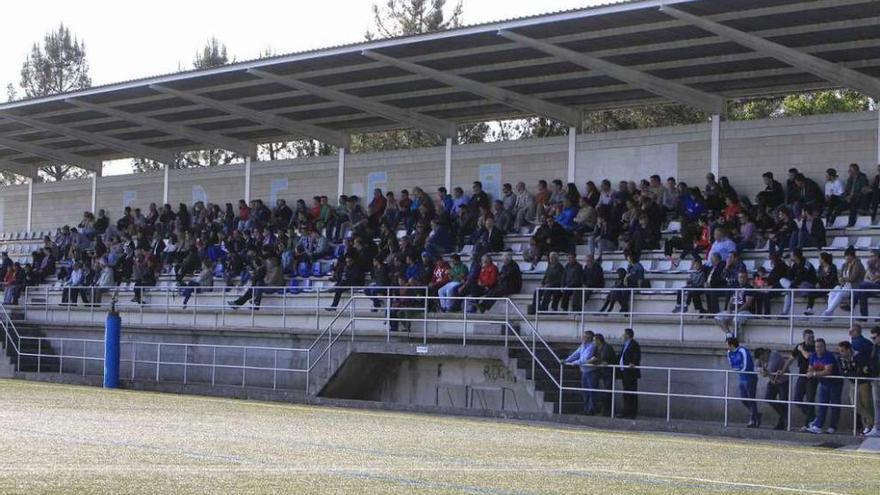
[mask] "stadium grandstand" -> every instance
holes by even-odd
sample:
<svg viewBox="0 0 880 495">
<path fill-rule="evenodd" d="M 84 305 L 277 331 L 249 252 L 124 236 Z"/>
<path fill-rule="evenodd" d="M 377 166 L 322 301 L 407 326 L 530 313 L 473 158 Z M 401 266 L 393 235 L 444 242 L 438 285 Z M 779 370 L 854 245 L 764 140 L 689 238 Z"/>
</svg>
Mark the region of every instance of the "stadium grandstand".
<svg viewBox="0 0 880 495">
<path fill-rule="evenodd" d="M 880 111 L 743 121 L 724 120 L 729 100 L 845 87 L 880 100 L 880 3 L 875 0 L 638 0 L 261 59 L 104 86 L 56 96 L 0 104 L 0 170 L 29 178 L 26 184 L 0 188 L 0 273 L 4 294 L 0 312 L 10 376 L 95 384 L 104 369 L 104 323 L 111 305 L 123 318 L 120 377 L 131 388 L 304 402 L 339 399 L 459 414 L 487 414 L 608 426 L 699 431 L 700 425 L 719 425 L 718 432 L 805 441 L 822 432 L 839 442 L 880 435 L 880 327 L 870 328 L 880 313 Z M 579 133 L 583 112 L 675 103 L 699 109 L 709 117 L 703 124 L 591 134 Z M 569 126 L 568 136 L 459 145 L 456 130 L 460 124 L 538 116 Z M 351 134 L 413 128 L 442 137 L 446 146 L 390 152 L 348 153 Z M 337 149 L 335 156 L 257 162 L 256 145 L 300 138 L 316 139 Z M 243 157 L 242 163 L 210 168 L 174 169 L 175 153 L 210 148 L 226 149 Z M 162 172 L 101 177 L 102 162 L 137 157 L 165 164 Z M 91 171 L 89 179 L 35 183 L 39 167 L 60 162 Z"/>
</svg>

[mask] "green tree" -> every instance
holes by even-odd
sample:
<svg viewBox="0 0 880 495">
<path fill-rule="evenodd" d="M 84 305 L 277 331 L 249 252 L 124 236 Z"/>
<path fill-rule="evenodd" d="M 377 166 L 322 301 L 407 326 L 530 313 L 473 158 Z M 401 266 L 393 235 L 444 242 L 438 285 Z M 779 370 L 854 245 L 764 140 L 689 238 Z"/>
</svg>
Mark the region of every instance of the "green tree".
<svg viewBox="0 0 880 495">
<path fill-rule="evenodd" d="M 869 98 L 854 90 L 843 89 L 804 93 L 786 96 L 782 101 L 781 106 L 782 114 L 786 116 L 804 116 L 820 114 L 858 112 L 870 110 L 870 102 Z"/>
<path fill-rule="evenodd" d="M 57 30 L 45 34 L 42 44 L 34 43 L 21 68 L 20 86 L 26 98 L 35 98 L 89 88 L 91 84 L 84 42 L 80 41 L 70 33 L 68 28 L 61 24 Z M 84 176 L 87 172 L 64 163 L 40 168 L 41 178 L 56 181 Z M 17 94 L 14 87 L 9 86 L 7 90 L 9 98 L 15 98 Z"/>
<path fill-rule="evenodd" d="M 427 33 L 456 28 L 461 25 L 463 10 L 462 4 L 460 0 L 448 15 L 444 12 L 446 0 L 386 0 L 382 6 L 375 2 L 372 7 L 375 31 L 367 30 L 366 39 L 371 40 Z"/>
<path fill-rule="evenodd" d="M 176 169 L 206 167 L 224 165 L 243 160 L 241 156 L 235 153 L 220 149 L 207 149 L 178 153 L 175 158 L 175 163 L 170 166 Z M 211 37 L 206 43 L 203 48 L 196 53 L 193 63 L 193 69 L 207 69 L 224 65 L 235 61 L 229 59 L 227 53 L 227 47 L 215 37 Z M 137 158 L 133 160 L 132 167 L 134 173 L 142 173 L 161 170 L 164 165 L 149 159 Z"/>
<path fill-rule="evenodd" d="M 445 0 L 387 0 L 382 4 L 374 3 L 372 7 L 374 22 L 373 30 L 369 30 L 366 35 L 366 40 L 421 34 L 455 28 L 461 26 L 463 11 L 461 0 L 450 9 L 447 9 Z M 437 146 L 443 144 L 443 139 L 431 133 L 416 129 L 417 130 L 395 130 L 366 133 L 353 136 L 351 147 L 353 152 L 364 152 L 407 149 Z M 468 143 L 483 142 L 490 131 L 489 125 L 485 123 L 459 125 L 457 142 L 461 144 Z"/>
</svg>

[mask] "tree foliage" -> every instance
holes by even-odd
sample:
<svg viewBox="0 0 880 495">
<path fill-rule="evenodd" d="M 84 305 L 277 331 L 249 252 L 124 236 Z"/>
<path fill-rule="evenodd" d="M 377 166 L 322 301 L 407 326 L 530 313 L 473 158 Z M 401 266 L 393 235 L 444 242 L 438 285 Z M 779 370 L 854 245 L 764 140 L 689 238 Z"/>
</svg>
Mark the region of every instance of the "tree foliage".
<svg viewBox="0 0 880 495">
<path fill-rule="evenodd" d="M 85 44 L 70 33 L 69 29 L 61 23 L 57 30 L 47 33 L 44 37 L 42 43 L 34 43 L 22 66 L 20 84 L 24 97 L 35 98 L 84 89 L 91 87 Z M 40 168 L 41 178 L 54 181 L 81 177 L 87 174 L 81 169 L 64 164 L 58 164 Z M 8 98 L 13 99 L 17 98 L 17 92 L 11 84 L 7 88 Z"/>
<path fill-rule="evenodd" d="M 373 3 L 374 28 L 366 33 L 366 40 L 373 40 L 383 38 L 414 35 L 445 30 L 459 27 L 462 22 L 463 9 L 461 0 L 450 9 L 446 9 L 446 0 L 386 0 L 383 4 Z M 395 130 L 366 133 L 352 137 L 352 152 L 367 152 L 431 147 L 443 144 L 444 140 L 435 134 L 416 129 L 414 130 Z M 457 142 L 461 144 L 483 142 L 489 134 L 491 128 L 485 123 L 459 125 Z"/>
<path fill-rule="evenodd" d="M 366 39 L 371 40 L 435 32 L 459 27 L 462 21 L 463 7 L 460 0 L 447 15 L 445 11 L 446 0 L 387 0 L 381 5 L 375 2 L 372 7 L 374 23 L 374 30 L 367 30 Z"/>
</svg>

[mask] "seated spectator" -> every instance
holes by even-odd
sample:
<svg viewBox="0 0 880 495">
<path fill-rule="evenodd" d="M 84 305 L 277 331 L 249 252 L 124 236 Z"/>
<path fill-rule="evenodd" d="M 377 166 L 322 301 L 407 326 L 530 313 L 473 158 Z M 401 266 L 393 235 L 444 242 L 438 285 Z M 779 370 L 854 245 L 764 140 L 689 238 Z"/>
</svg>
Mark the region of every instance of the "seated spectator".
<svg viewBox="0 0 880 495">
<path fill-rule="evenodd" d="M 604 270 L 600 263 L 596 261 L 593 255 L 587 254 L 584 261 L 582 287 L 590 289 L 604 289 L 605 285 Z M 593 291 L 585 290 L 582 295 L 583 302 L 586 303 L 590 298 Z"/>
<path fill-rule="evenodd" d="M 833 263 L 833 258 L 831 254 L 823 251 L 820 255 L 820 265 L 817 271 L 817 276 L 816 289 L 824 289 L 821 291 L 810 291 L 808 294 L 808 301 L 806 310 L 804 312 L 805 315 L 814 315 L 813 309 L 816 299 L 821 296 L 827 296 L 830 290 L 837 286 L 838 282 L 838 272 L 837 268 Z"/>
<path fill-rule="evenodd" d="M 425 246 L 425 250 L 429 252 L 433 258 L 439 258 L 446 254 L 450 253 L 453 249 L 453 240 L 451 235 L 447 229 L 443 226 L 439 220 L 436 219 L 431 221 L 431 230 L 427 238 Z M 503 234 L 502 236 L 502 247 L 503 245 Z"/>
<path fill-rule="evenodd" d="M 839 275 L 837 285 L 829 292 L 827 309 L 822 314 L 823 317 L 831 317 L 839 306 L 846 304 L 848 308 L 851 301 L 855 304 L 858 300 L 855 297 L 853 289 L 859 287 L 864 280 L 866 272 L 863 264 L 856 254 L 854 246 L 849 246 L 844 253 L 844 263 L 839 271 Z"/>
<path fill-rule="evenodd" d="M 514 230 L 518 232 L 520 229 L 528 224 L 535 223 L 535 219 L 537 213 L 535 201 L 535 197 L 529 192 L 524 182 L 518 182 L 516 185 L 515 200 L 513 213 L 514 215 Z"/>
<path fill-rule="evenodd" d="M 450 265 L 445 260 L 441 259 L 436 262 L 433 268 L 430 282 L 428 284 L 428 297 L 431 298 L 428 302 L 429 309 L 434 310 L 436 306 L 435 301 L 439 294 L 439 290 L 450 282 Z"/>
<path fill-rule="evenodd" d="M 484 254 L 481 258 L 480 272 L 476 284 L 471 287 L 469 295 L 476 297 L 484 297 L 495 287 L 498 282 L 499 272 L 490 255 Z M 486 311 L 480 308 L 481 312 Z"/>
<path fill-rule="evenodd" d="M 529 313 L 533 314 L 537 311 L 547 311 L 548 307 L 552 306 L 551 310 L 555 313 L 558 309 L 558 305 L 562 295 L 558 289 L 562 286 L 564 271 L 564 266 L 560 263 L 558 253 L 554 251 L 549 253 L 549 262 L 544 274 L 538 290 L 534 291 L 532 303 L 529 308 Z"/>
<path fill-rule="evenodd" d="M 599 310 L 600 313 L 605 312 L 612 312 L 616 304 L 619 304 L 621 313 L 628 311 L 630 294 L 626 289 L 627 285 L 626 281 L 627 273 L 626 269 L 622 268 L 618 268 L 616 272 L 616 279 L 612 287 L 612 290 L 607 293 L 606 298 L 602 306 Z"/>
<path fill-rule="evenodd" d="M 843 183 L 839 178 L 837 172 L 834 168 L 829 168 L 826 172 L 824 189 L 825 201 L 827 209 L 827 214 L 826 218 L 829 226 L 833 224 L 840 213 L 848 207 L 844 198 L 844 187 Z"/>
<path fill-rule="evenodd" d="M 855 223 L 859 213 L 868 209 L 871 197 L 867 176 L 861 171 L 858 164 L 852 162 L 848 169 L 848 178 L 844 187 L 844 200 L 849 208 L 849 216 L 848 227 L 852 227 Z"/>
<path fill-rule="evenodd" d="M 703 266 L 702 261 L 699 257 L 695 257 L 691 264 L 689 276 L 684 288 L 676 293 L 676 304 L 672 311 L 674 313 L 686 313 L 690 304 L 693 303 L 696 310 L 701 314 L 707 313 L 702 305 L 702 301 L 699 295 L 701 292 L 687 289 L 701 289 L 705 287 L 709 271 Z"/>
<path fill-rule="evenodd" d="M 725 310 L 718 314 L 715 318 L 716 322 L 728 337 L 732 337 L 750 320 L 754 310 L 754 300 L 753 289 L 750 283 L 747 271 L 743 271 L 738 274 L 738 284 L 727 303 Z"/>
<path fill-rule="evenodd" d="M 564 266 L 562 287 L 566 289 L 562 291 L 561 302 L 561 311 L 568 312 L 570 302 L 572 311 L 576 312 L 580 312 L 582 307 L 583 291 L 579 290 L 582 286 L 584 275 L 583 268 L 577 260 L 575 254 L 563 255 Z"/>
<path fill-rule="evenodd" d="M 452 299 L 456 294 L 456 289 L 464 283 L 468 274 L 468 269 L 461 261 L 459 254 L 453 254 L 451 257 L 451 262 L 448 274 L 449 279 L 447 283 L 438 289 L 439 303 L 441 312 L 447 312 L 453 310 L 456 306 L 457 301 Z"/>
<path fill-rule="evenodd" d="M 773 176 L 772 172 L 765 172 L 762 177 L 765 187 L 757 196 L 756 200 L 759 207 L 766 210 L 773 210 L 785 203 L 785 192 L 782 186 Z"/>
<path fill-rule="evenodd" d="M 710 249 L 709 254 L 710 258 L 714 254 L 718 254 L 723 262 L 726 262 L 728 257 L 731 253 L 736 252 L 736 243 L 730 239 L 728 231 L 724 228 L 716 228 L 714 234 L 714 241 Z"/>
<path fill-rule="evenodd" d="M 798 240 L 795 246 L 801 248 L 815 248 L 822 249 L 826 244 L 826 230 L 822 220 L 811 207 L 805 207 L 802 211 L 803 218 L 801 226 L 798 233 Z"/>
<path fill-rule="evenodd" d="M 210 290 L 213 286 L 214 276 L 214 265 L 208 260 L 204 260 L 202 266 L 201 270 L 196 280 L 192 280 L 184 284 L 183 288 L 181 288 L 180 293 L 183 298 L 182 307 L 186 309 L 188 302 L 194 293 Z"/>
<path fill-rule="evenodd" d="M 488 311 L 494 306 L 497 298 L 504 298 L 519 293 L 522 288 L 522 275 L 518 265 L 513 259 L 511 253 L 505 253 L 502 258 L 502 265 L 497 277 L 497 283 L 487 291 L 485 295 L 486 299 L 481 300 L 477 305 L 477 307 L 481 313 Z"/>
<path fill-rule="evenodd" d="M 864 280 L 854 288 L 856 289 L 854 296 L 855 301 L 859 306 L 860 315 L 865 319 L 868 315 L 868 299 L 872 297 L 876 297 L 880 296 L 880 266 L 880 250 L 874 249 L 867 264 Z"/>
<path fill-rule="evenodd" d="M 792 252 L 792 263 L 789 269 L 789 276 L 787 284 L 783 281 L 782 286 L 790 290 L 785 295 L 784 305 L 781 315 L 786 316 L 791 314 L 794 297 L 809 297 L 809 289 L 814 289 L 818 281 L 817 273 L 814 266 L 805 259 L 801 248 L 795 248 Z"/>
</svg>

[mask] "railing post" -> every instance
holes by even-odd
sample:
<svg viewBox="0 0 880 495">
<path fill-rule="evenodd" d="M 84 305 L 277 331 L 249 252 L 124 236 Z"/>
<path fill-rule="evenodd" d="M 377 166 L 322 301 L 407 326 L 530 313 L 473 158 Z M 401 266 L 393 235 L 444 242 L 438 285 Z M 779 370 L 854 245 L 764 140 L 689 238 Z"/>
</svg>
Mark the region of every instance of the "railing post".
<svg viewBox="0 0 880 495">
<path fill-rule="evenodd" d="M 355 339 L 355 327 L 354 323 L 355 313 L 355 307 L 354 290 L 352 289 L 350 293 L 349 304 L 349 321 L 351 341 L 353 343 Z"/>
<path fill-rule="evenodd" d="M 47 285 L 45 288 L 45 317 L 46 321 L 49 321 L 49 288 Z"/>
<path fill-rule="evenodd" d="M 610 365 L 612 369 L 612 378 L 611 401 L 611 406 L 610 416 L 612 419 L 615 417 L 616 387 L 616 375 L 617 365 Z"/>
<path fill-rule="evenodd" d="M 37 373 L 41 373 L 41 362 L 42 352 L 41 350 L 42 338 L 37 339 L 38 343 L 37 364 Z"/>
<path fill-rule="evenodd" d="M 851 328 L 854 322 L 854 316 L 855 306 L 854 308 L 855 300 L 855 289 L 851 287 L 850 294 L 850 299 L 849 324 Z"/>
<path fill-rule="evenodd" d="M 513 302 L 508 298 L 506 298 L 505 303 L 505 325 L 504 330 L 505 328 L 504 339 L 504 346 L 506 350 L 510 344 L 508 342 L 510 325 L 509 311 L 510 305 Z"/>
<path fill-rule="evenodd" d="M 212 346 L 212 359 L 211 376 L 211 380 L 212 388 L 215 384 L 216 366 L 216 346 Z"/>
<path fill-rule="evenodd" d="M 306 353 L 306 368 L 305 389 L 305 393 L 308 397 L 309 393 L 310 380 L 311 366 L 311 361 L 310 357 L 311 353 L 311 349 L 308 349 Z"/>
<path fill-rule="evenodd" d="M 320 334 L 321 330 L 320 323 L 320 300 L 322 289 L 323 288 L 317 287 L 315 293 L 315 315 L 316 329 L 316 333 Z"/>
<path fill-rule="evenodd" d="M 462 346 L 466 346 L 467 337 L 466 339 L 467 332 L 468 316 L 468 296 L 465 296 L 462 307 L 463 313 L 463 325 Z"/>
<path fill-rule="evenodd" d="M 634 328 L 634 297 L 635 289 L 630 287 L 629 292 L 630 297 L 629 308 L 629 328 Z"/>
<path fill-rule="evenodd" d="M 160 379 L 160 372 L 161 352 L 161 348 L 162 344 L 158 342 L 157 347 L 156 372 L 156 382 L 158 383 Z"/>
<path fill-rule="evenodd" d="M 165 325 L 167 326 L 169 325 L 170 311 L 170 305 L 171 291 L 166 287 L 164 291 L 165 293 Z"/>
<path fill-rule="evenodd" d="M 274 351 L 273 378 L 273 390 L 277 390 L 277 381 L 278 359 L 278 352 L 276 348 Z"/>
<path fill-rule="evenodd" d="M 131 369 L 131 379 L 133 382 L 135 378 L 136 356 L 136 346 L 137 346 L 135 342 L 132 342 L 131 345 L 132 350 Z"/>
<path fill-rule="evenodd" d="M 283 290 L 282 288 L 282 328 L 285 329 L 287 328 L 286 319 L 287 315 L 286 310 L 287 291 L 285 287 Z"/>
<path fill-rule="evenodd" d="M 686 290 L 683 288 L 681 288 L 679 294 L 680 299 L 679 324 L 679 341 L 684 343 L 684 316 L 686 300 Z"/>
<path fill-rule="evenodd" d="M 564 362 L 559 362 L 560 368 L 558 390 L 559 388 L 558 399 L 558 414 L 561 415 L 563 414 L 563 407 L 564 379 Z M 534 382 L 534 375 L 532 378 Z"/>
<path fill-rule="evenodd" d="M 672 370 L 668 368 L 667 371 L 667 383 L 666 406 L 666 421 L 668 424 L 671 420 L 671 374 Z"/>
<path fill-rule="evenodd" d="M 728 413 L 729 393 L 729 375 L 727 371 L 724 371 L 723 375 L 725 380 L 724 389 L 724 413 L 723 426 L 727 427 L 729 423 Z"/>
<path fill-rule="evenodd" d="M 787 383 L 788 394 L 787 397 L 787 431 L 791 431 L 792 427 L 791 425 L 792 415 L 792 377 L 793 376 L 789 375 Z"/>
<path fill-rule="evenodd" d="M 428 290 L 426 287 L 424 290 L 424 296 L 423 329 L 423 345 L 427 345 L 427 336 L 428 314 L 429 303 L 428 298 Z"/>
<path fill-rule="evenodd" d="M 386 342 L 390 342 L 391 315 L 391 307 L 390 288 L 386 288 L 385 313 L 386 311 Z"/>
<path fill-rule="evenodd" d="M 187 384 L 188 358 L 188 345 L 184 344 L 184 369 L 183 380 L 185 386 Z"/>
<path fill-rule="evenodd" d="M 790 343 L 793 343 L 794 325 L 794 317 L 795 309 L 794 311 L 795 299 L 795 293 L 793 289 L 790 289 L 790 296 L 789 321 L 789 325 Z"/>
<path fill-rule="evenodd" d="M 192 306 L 193 316 L 193 327 L 197 326 L 197 318 L 198 296 L 198 292 L 197 288 L 193 288 L 193 302 Z"/>
<path fill-rule="evenodd" d="M 64 346 L 64 341 L 62 338 L 60 347 L 59 364 L 59 374 L 63 374 L 63 366 Z"/>
<path fill-rule="evenodd" d="M 853 435 L 856 436 L 858 435 L 858 431 L 857 424 L 858 420 L 859 388 L 859 378 L 856 376 L 853 383 Z M 842 382 L 841 388 L 844 384 Z M 842 381 L 844 380 L 841 378 Z"/>
<path fill-rule="evenodd" d="M 242 373 L 242 387 L 244 388 L 246 384 L 246 369 L 247 347 L 242 347 L 243 351 Z"/>
<path fill-rule="evenodd" d="M 86 376 L 86 361 L 85 357 L 86 353 L 86 348 L 85 350 L 86 343 L 87 342 L 83 341 L 81 347 L 82 355 L 81 359 L 82 367 L 82 376 Z"/>
</svg>

